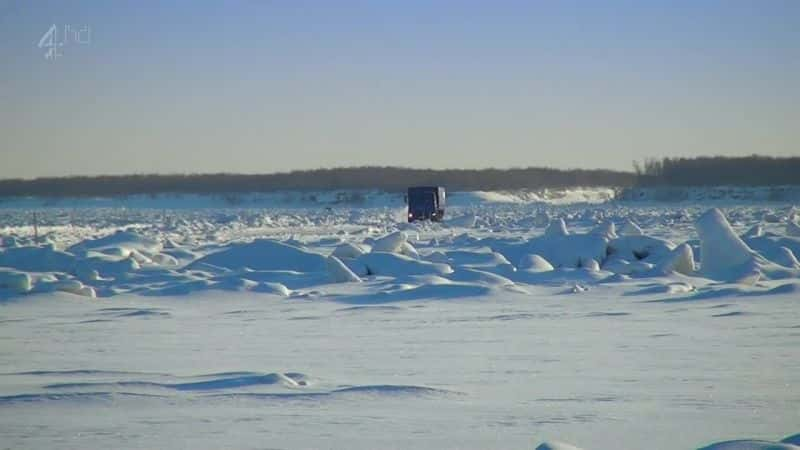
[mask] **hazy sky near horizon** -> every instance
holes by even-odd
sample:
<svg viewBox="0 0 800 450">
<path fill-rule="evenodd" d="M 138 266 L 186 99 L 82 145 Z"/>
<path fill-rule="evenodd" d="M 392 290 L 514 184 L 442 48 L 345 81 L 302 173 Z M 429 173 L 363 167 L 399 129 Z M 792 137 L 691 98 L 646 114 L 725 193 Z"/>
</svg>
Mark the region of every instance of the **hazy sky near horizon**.
<svg viewBox="0 0 800 450">
<path fill-rule="evenodd" d="M 800 156 L 800 0 L 560 1 L 365 1 L 241 0 L 219 1 L 48 1 L 0 0 L 0 178 L 87 174 L 223 172 L 271 172 L 307 168 L 360 165 L 459 168 L 530 166 L 631 169 L 633 160 L 659 156 L 740 155 Z M 53 61 L 38 43 L 53 24 L 62 40 L 64 26 L 91 31 L 66 41 Z"/>
</svg>

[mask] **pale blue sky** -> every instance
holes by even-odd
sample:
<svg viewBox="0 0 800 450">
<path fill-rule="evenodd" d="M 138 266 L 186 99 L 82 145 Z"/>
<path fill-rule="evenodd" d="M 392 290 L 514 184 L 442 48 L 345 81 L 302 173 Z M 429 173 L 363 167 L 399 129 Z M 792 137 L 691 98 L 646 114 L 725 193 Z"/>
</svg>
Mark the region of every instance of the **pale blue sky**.
<svg viewBox="0 0 800 450">
<path fill-rule="evenodd" d="M 794 0 L 710 1 L 326 1 L 233 0 L 229 1 L 46 1 L 0 0 L 0 178 L 103 173 L 275 172 L 293 169 L 374 164 L 443 168 L 534 166 L 631 169 L 631 160 L 654 156 L 731 155 L 800 155 L 800 2 Z M 66 43 L 58 60 L 47 61 L 37 43 L 51 25 L 92 28 L 90 44 Z"/>
</svg>

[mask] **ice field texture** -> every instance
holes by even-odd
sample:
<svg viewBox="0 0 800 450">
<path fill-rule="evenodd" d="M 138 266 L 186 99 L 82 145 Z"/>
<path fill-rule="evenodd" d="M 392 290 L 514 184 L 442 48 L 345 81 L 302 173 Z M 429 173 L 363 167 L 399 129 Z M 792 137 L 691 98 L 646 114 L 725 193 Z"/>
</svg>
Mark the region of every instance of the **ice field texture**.
<svg viewBox="0 0 800 450">
<path fill-rule="evenodd" d="M 445 223 L 406 223 L 401 194 L 300 193 L 221 200 L 197 196 L 48 202 L 32 199 L 0 202 L 0 448 L 535 449 L 800 449 L 800 210 L 793 203 L 731 198 L 676 201 L 613 201 L 611 190 L 577 190 L 547 195 L 484 192 L 453 194 Z"/>
</svg>

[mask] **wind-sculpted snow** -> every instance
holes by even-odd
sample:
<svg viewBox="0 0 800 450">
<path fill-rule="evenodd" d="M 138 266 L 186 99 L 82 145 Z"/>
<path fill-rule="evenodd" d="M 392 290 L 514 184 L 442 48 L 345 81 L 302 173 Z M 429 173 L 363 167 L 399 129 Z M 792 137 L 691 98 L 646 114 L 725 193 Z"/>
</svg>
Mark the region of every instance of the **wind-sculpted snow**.
<svg viewBox="0 0 800 450">
<path fill-rule="evenodd" d="M 800 238 L 792 235 L 799 211 L 793 205 L 777 203 L 668 204 L 611 202 L 556 205 L 508 193 L 474 202 L 455 198 L 443 223 L 406 223 L 401 201 L 324 207 L 228 208 L 37 210 L 37 237 L 30 222 L 33 210 L 0 209 L 0 435 L 9 448 L 57 448 L 66 435 L 75 448 L 419 448 L 423 449 L 534 448 L 552 449 L 651 448 L 792 448 L 777 438 L 797 432 L 800 376 L 795 349 L 800 342 Z"/>
<path fill-rule="evenodd" d="M 282 385 L 286 387 L 297 387 L 306 385 L 305 376 L 301 374 L 284 374 L 280 373 L 260 374 L 246 373 L 248 374 L 236 374 L 215 378 L 211 376 L 201 376 L 196 378 L 212 378 L 204 381 L 178 382 L 171 383 L 148 381 L 126 381 L 104 382 L 79 382 L 59 383 L 44 385 L 43 389 L 68 389 L 75 390 L 88 389 L 95 390 L 103 388 L 134 388 L 138 387 L 153 388 L 160 388 L 179 391 L 208 391 L 268 385 Z"/>
<path fill-rule="evenodd" d="M 92 370 L 74 370 L 70 371 L 37 371 L 2 374 L 8 376 L 65 377 L 71 380 L 46 384 L 37 387 L 43 392 L 8 395 L 0 395 L 0 408 L 20 403 L 45 402 L 56 402 L 71 403 L 100 400 L 131 398 L 157 399 L 167 402 L 190 395 L 199 397 L 237 399 L 286 400 L 313 399 L 319 400 L 332 399 L 343 396 L 359 395 L 377 397 L 422 397 L 456 395 L 465 395 L 464 393 L 443 389 L 423 386 L 386 384 L 342 385 L 313 381 L 305 374 L 294 372 L 281 373 L 231 372 L 183 377 L 166 374 Z M 79 376 L 88 376 L 107 379 L 103 381 L 74 381 Z M 137 375 L 143 379 L 123 378 Z"/>
</svg>

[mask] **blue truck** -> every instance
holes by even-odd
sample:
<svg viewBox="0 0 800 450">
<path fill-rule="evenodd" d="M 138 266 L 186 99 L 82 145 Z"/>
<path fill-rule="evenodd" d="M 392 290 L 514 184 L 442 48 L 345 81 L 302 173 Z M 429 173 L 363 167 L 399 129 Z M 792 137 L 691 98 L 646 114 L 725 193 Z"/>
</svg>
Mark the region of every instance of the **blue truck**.
<svg viewBox="0 0 800 450">
<path fill-rule="evenodd" d="M 445 188 L 440 186 L 419 186 L 417 187 L 409 187 L 407 192 L 408 214 L 408 222 L 413 222 L 419 220 L 429 220 L 438 222 L 444 219 L 446 198 Z"/>
</svg>

